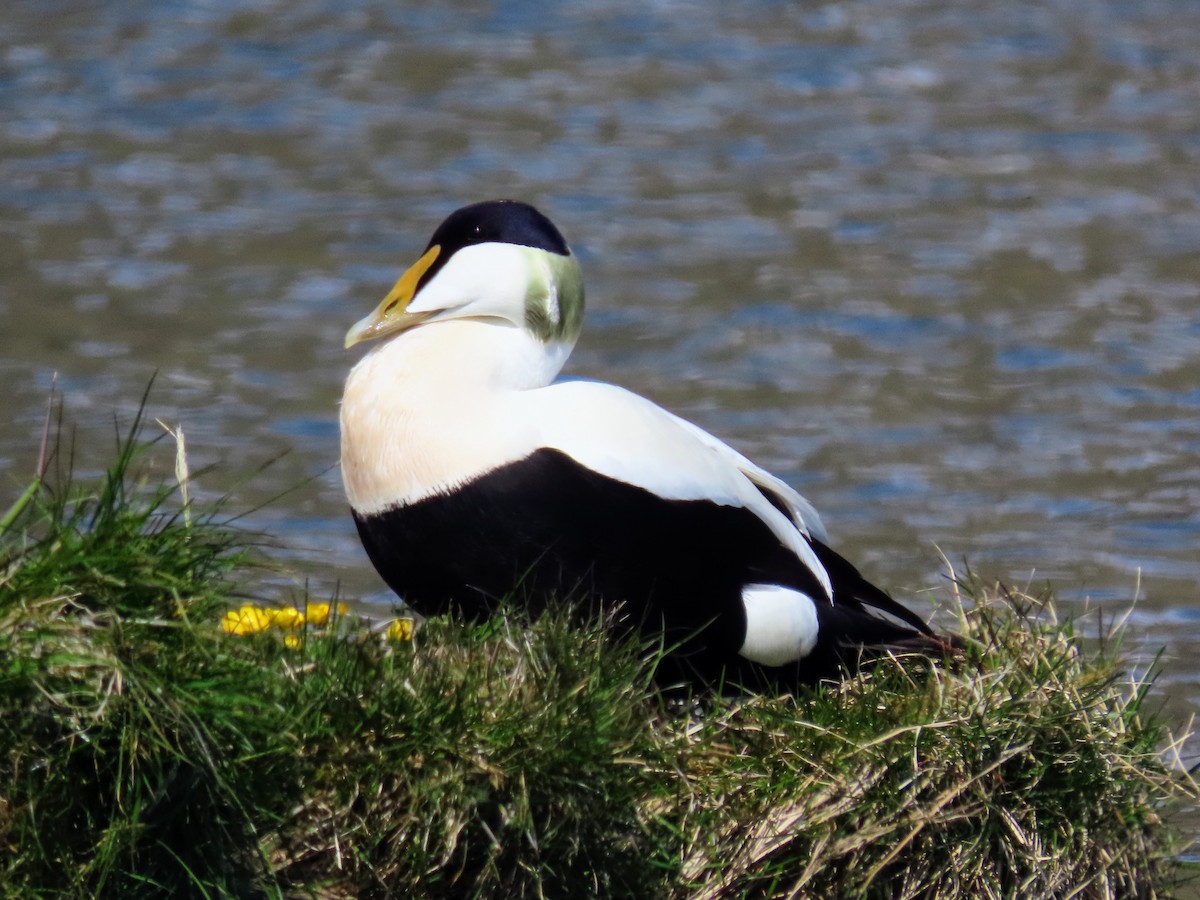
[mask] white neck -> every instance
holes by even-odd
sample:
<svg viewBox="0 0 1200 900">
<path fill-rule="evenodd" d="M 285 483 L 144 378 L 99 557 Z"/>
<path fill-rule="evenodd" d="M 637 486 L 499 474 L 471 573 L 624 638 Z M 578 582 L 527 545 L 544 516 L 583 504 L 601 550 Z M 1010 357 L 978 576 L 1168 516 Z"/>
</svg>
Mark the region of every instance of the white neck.
<svg viewBox="0 0 1200 900">
<path fill-rule="evenodd" d="M 398 503 L 408 503 L 431 495 L 527 452 L 529 438 L 505 419 L 506 395 L 546 387 L 557 375 L 572 348 L 566 344 L 544 344 L 520 328 L 497 320 L 459 320 L 427 323 L 395 337 L 371 351 L 350 371 L 341 410 L 343 480 L 352 506 L 360 512 L 376 512 Z"/>
</svg>

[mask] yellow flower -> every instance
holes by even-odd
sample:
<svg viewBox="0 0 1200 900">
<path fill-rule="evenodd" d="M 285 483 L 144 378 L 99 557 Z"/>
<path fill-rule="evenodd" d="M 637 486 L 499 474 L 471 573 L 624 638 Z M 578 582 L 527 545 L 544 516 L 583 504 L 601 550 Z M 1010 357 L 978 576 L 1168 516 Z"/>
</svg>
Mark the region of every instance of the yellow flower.
<svg viewBox="0 0 1200 900">
<path fill-rule="evenodd" d="M 295 650 L 300 648 L 302 644 L 301 637 L 297 634 L 287 634 L 284 639 L 285 647 Z"/>
<path fill-rule="evenodd" d="M 316 626 L 322 626 L 326 625 L 330 617 L 331 607 L 329 603 L 319 603 L 315 604 L 310 604 L 307 608 L 307 621 Z M 348 606 L 344 603 L 337 603 L 337 615 L 345 615 L 348 611 Z"/>
<path fill-rule="evenodd" d="M 266 608 L 249 605 L 244 605 L 237 610 L 230 610 L 225 613 L 222 622 L 222 627 L 226 632 L 238 635 L 257 633 L 271 626 L 275 611 Z"/>
<path fill-rule="evenodd" d="M 399 642 L 411 640 L 413 635 L 413 619 L 396 619 L 390 623 L 386 631 L 386 636 L 388 640 Z"/>
<path fill-rule="evenodd" d="M 285 642 L 288 647 L 295 648 L 300 646 L 300 637 L 294 633 L 306 625 L 323 626 L 329 622 L 332 607 L 328 603 L 310 604 L 306 611 L 290 606 L 278 608 L 244 605 L 238 609 L 225 612 L 221 624 L 224 631 L 237 635 L 255 634 L 272 627 L 293 633 L 285 636 Z M 337 603 L 336 614 L 343 615 L 349 611 L 345 603 Z"/>
<path fill-rule="evenodd" d="M 304 612 L 294 607 L 285 607 L 274 611 L 272 622 L 271 624 L 282 629 L 296 629 L 302 627 L 305 623 L 306 618 Z"/>
</svg>

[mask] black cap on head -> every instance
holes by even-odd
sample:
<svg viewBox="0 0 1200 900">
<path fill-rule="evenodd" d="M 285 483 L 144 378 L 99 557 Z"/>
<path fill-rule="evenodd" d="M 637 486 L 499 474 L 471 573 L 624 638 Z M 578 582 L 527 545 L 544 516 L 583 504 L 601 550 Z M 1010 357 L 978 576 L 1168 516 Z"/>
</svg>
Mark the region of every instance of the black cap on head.
<svg viewBox="0 0 1200 900">
<path fill-rule="evenodd" d="M 560 255 L 569 255 L 569 249 L 562 235 L 550 220 L 532 206 L 516 200 L 495 200 L 477 203 L 461 208 L 449 215 L 435 231 L 426 249 L 440 245 L 439 261 L 447 260 L 458 250 L 471 245 L 492 242 L 509 243 L 540 249 Z"/>
</svg>

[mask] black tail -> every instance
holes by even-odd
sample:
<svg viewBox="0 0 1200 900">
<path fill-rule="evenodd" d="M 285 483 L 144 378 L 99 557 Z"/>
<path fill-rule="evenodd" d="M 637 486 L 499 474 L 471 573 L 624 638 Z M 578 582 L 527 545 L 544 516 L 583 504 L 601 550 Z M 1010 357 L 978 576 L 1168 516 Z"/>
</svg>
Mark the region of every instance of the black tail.
<svg viewBox="0 0 1200 900">
<path fill-rule="evenodd" d="M 869 608 L 876 609 L 904 623 L 915 632 L 928 637 L 936 636 L 926 622 L 910 610 L 896 601 L 881 589 L 867 581 L 849 561 L 815 538 L 809 537 L 809 542 L 817 557 L 829 575 L 833 591 L 833 602 L 835 606 L 845 606 L 864 612 Z M 899 633 L 912 635 L 908 629 L 898 629 Z"/>
<path fill-rule="evenodd" d="M 823 638 L 814 655 L 822 657 L 821 661 L 813 660 L 815 669 L 835 663 L 840 667 L 853 670 L 862 662 L 892 653 L 915 654 L 937 658 L 952 656 L 962 649 L 964 643 L 957 636 L 936 634 L 922 618 L 868 581 L 850 562 L 821 542 L 810 538 L 810 544 L 829 575 L 833 591 L 833 606 L 817 608 Z"/>
</svg>

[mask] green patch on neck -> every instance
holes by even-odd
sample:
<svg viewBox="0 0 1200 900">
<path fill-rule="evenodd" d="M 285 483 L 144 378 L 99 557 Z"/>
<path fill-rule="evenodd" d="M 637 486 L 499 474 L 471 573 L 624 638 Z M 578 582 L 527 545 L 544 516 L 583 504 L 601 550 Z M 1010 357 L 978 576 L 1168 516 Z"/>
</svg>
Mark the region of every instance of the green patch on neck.
<svg viewBox="0 0 1200 900">
<path fill-rule="evenodd" d="M 562 256 L 529 247 L 527 251 L 529 279 L 525 300 L 524 327 L 539 340 L 545 343 L 556 342 L 574 343 L 581 331 L 585 306 L 582 273 L 574 255 Z"/>
</svg>

